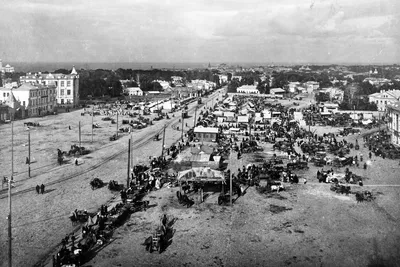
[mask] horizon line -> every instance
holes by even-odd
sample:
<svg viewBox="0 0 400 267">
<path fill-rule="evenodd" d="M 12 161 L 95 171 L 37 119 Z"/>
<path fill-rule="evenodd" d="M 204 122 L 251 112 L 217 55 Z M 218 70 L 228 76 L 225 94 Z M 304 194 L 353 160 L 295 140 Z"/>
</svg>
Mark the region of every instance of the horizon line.
<svg viewBox="0 0 400 267">
<path fill-rule="evenodd" d="M 253 62 L 247 61 L 219 62 L 208 62 L 206 61 L 202 62 L 188 61 L 182 62 L 178 62 L 169 61 L 171 62 L 163 61 L 139 61 L 135 62 L 127 61 L 114 61 L 116 62 L 108 61 L 34 61 L 36 62 L 28 61 L 10 61 L 6 63 L 29 64 L 44 64 L 42 63 L 53 64 L 204 64 L 206 65 L 211 64 L 215 64 L 219 65 L 224 64 L 228 65 L 233 64 L 247 64 L 245 65 L 253 64 L 254 66 L 271 65 L 285 66 L 286 65 L 323 65 L 321 66 L 328 65 L 399 65 L 400 62 L 396 63 L 383 62 L 377 63 L 348 62 L 335 63 L 323 62 L 295 62 L 291 63 L 287 62 Z"/>
</svg>

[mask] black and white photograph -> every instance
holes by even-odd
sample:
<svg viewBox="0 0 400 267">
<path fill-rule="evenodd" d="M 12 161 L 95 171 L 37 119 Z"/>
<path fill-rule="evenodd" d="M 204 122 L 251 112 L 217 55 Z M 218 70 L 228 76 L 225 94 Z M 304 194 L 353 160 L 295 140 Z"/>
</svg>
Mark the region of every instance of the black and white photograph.
<svg viewBox="0 0 400 267">
<path fill-rule="evenodd" d="M 0 2 L 0 267 L 205 267 L 285 267 L 400 267 L 400 1 L 395 0 L 88 0 L 13 0 Z"/>
</svg>

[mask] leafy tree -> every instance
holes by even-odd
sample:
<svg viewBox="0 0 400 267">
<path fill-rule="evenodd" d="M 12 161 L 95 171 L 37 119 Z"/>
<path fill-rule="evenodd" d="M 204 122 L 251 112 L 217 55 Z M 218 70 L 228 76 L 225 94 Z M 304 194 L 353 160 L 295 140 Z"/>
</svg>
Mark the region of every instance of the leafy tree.
<svg viewBox="0 0 400 267">
<path fill-rule="evenodd" d="M 62 69 L 58 69 L 53 72 L 54 73 L 68 74 L 72 74 L 71 73 L 72 70 L 63 69 L 62 67 Z"/>
</svg>

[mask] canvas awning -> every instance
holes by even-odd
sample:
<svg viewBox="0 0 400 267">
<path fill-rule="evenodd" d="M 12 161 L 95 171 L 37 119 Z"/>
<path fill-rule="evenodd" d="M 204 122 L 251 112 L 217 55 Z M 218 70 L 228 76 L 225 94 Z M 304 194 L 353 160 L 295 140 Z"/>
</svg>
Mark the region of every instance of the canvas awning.
<svg viewBox="0 0 400 267">
<path fill-rule="evenodd" d="M 213 170 L 208 167 L 204 167 L 206 168 L 194 168 L 187 170 L 179 172 L 178 175 L 177 180 L 180 181 L 195 181 L 214 182 L 225 182 L 225 178 L 223 172 L 221 171 Z"/>
</svg>

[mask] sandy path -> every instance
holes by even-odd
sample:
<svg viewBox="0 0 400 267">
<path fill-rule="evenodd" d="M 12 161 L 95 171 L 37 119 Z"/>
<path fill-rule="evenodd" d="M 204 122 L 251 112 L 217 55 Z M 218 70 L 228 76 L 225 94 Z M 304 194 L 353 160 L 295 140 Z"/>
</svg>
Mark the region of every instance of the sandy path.
<svg viewBox="0 0 400 267">
<path fill-rule="evenodd" d="M 106 188 L 92 191 L 88 182 L 94 177 L 98 177 L 105 181 L 116 180 L 121 183 L 125 183 L 127 174 L 127 148 L 129 134 L 123 134 L 121 139 L 111 142 L 107 139 L 116 131 L 116 125 L 109 122 L 102 121 L 100 116 L 94 117 L 94 123 L 99 123 L 102 128 L 95 130 L 94 142 L 91 144 L 91 116 L 80 116 L 80 110 L 69 113 L 61 114 L 56 117 L 49 117 L 30 119 L 29 121 L 39 122 L 42 126 L 32 130 L 31 138 L 32 158 L 36 159 L 32 166 L 32 178 L 27 177 L 25 158 L 27 154 L 27 148 L 23 145 L 27 136 L 22 121 L 15 122 L 14 126 L 16 185 L 12 192 L 24 191 L 13 198 L 13 261 L 16 266 L 30 266 L 54 249 L 65 235 L 74 229 L 68 218 L 69 213 L 76 208 L 91 211 L 95 211 L 105 202 L 112 197 L 112 193 Z M 173 124 L 177 120 L 180 113 L 176 112 L 174 118 L 157 122 L 152 126 L 133 133 L 133 139 L 136 146 L 133 152 L 134 163 L 148 164 L 150 156 L 158 156 L 161 152 L 161 141 L 156 142 L 152 141 L 152 135 L 161 131 L 165 123 Z M 82 145 L 94 152 L 80 158 L 80 166 L 74 166 L 72 162 L 61 166 L 57 166 L 56 159 L 56 148 L 59 147 L 63 150 L 67 150 L 70 144 L 79 142 L 75 126 L 78 119 L 82 122 Z M 3 140 L 0 145 L 1 166 L 8 168 L 11 161 L 9 156 L 11 149 L 8 140 Z M 168 127 L 166 131 L 166 146 L 170 145 L 180 137 L 180 132 Z M 0 223 L 6 226 L 7 199 L 3 197 L 0 201 Z M 7 230 L 5 226 L 0 233 L 1 246 L 0 251 L 7 251 Z M 33 188 L 40 183 L 51 184 L 46 187 L 47 194 L 37 195 Z M 0 132 L 5 136 L 10 132 L 10 125 L 5 125 L 0 128 Z M 6 254 L 0 253 L 0 263 L 6 264 Z M 192 126 L 193 120 L 188 119 L 188 127 Z M 113 154 L 117 154 L 113 159 L 108 158 Z M 72 131 L 68 130 L 68 125 L 72 125 Z M 64 178 L 70 179 L 55 183 Z M 6 196 L 3 190 L 0 197 Z"/>
</svg>

